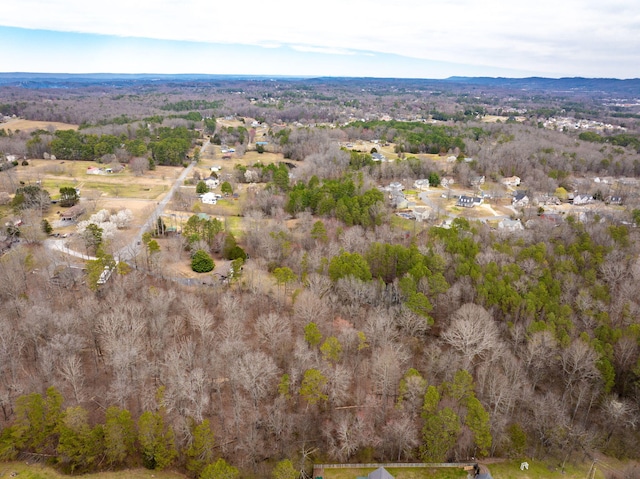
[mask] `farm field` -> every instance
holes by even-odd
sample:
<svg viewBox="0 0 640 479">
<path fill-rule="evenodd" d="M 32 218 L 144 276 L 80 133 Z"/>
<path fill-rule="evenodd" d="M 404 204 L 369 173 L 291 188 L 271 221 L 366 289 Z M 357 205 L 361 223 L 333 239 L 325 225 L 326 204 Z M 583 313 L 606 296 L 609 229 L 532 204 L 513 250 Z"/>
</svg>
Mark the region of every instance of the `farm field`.
<svg viewBox="0 0 640 479">
<path fill-rule="evenodd" d="M 126 168 L 118 173 L 99 175 L 87 174 L 87 168 L 96 166 L 96 162 L 80 161 L 40 160 L 30 160 L 29 165 L 16 167 L 12 172 L 15 176 L 15 181 L 30 184 L 38 182 L 48 191 L 52 199 L 58 198 L 60 187 L 69 187 L 80 188 L 81 202 L 85 207 L 87 216 L 103 209 L 114 211 L 128 209 L 132 211 L 134 217 L 130 230 L 120 230 L 118 241 L 126 241 L 126 236 L 134 234 L 135 228 L 142 225 L 155 205 L 169 190 L 175 179 L 181 172 L 181 167 L 159 167 L 140 176 L 136 176 Z M 75 232 L 75 225 L 59 225 L 58 221 L 62 208 L 52 205 L 45 217 L 54 227 L 56 233 L 69 234 Z"/>
<path fill-rule="evenodd" d="M 55 130 L 78 130 L 78 125 L 60 122 L 40 121 L 28 120 L 16 118 L 0 124 L 0 128 L 4 128 L 5 130 L 10 129 L 14 132 L 18 130 L 23 131 L 29 131 L 39 129 L 47 130 L 52 127 Z"/>
</svg>

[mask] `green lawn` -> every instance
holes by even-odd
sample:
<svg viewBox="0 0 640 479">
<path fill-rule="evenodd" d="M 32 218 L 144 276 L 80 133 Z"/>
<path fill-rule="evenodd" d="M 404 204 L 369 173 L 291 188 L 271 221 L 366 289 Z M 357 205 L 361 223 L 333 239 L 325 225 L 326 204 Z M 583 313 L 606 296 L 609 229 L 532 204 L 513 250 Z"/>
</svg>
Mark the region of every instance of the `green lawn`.
<svg viewBox="0 0 640 479">
<path fill-rule="evenodd" d="M 539 461 L 528 460 L 529 465 L 529 469 L 524 471 L 520 470 L 521 461 L 513 461 L 491 464 L 489 468 L 494 479 L 582 479 L 586 478 L 591 464 L 587 463 L 577 466 L 566 464 L 564 474 L 558 464 Z M 595 479 L 604 479 L 602 472 L 596 468 Z"/>
<path fill-rule="evenodd" d="M 461 469 L 437 469 L 415 468 L 394 468 L 390 467 L 386 470 L 396 479 L 467 479 L 467 473 Z M 364 477 L 376 469 L 370 468 L 352 468 L 336 469 L 328 468 L 324 470 L 323 479 L 354 479 L 357 477 Z"/>
<path fill-rule="evenodd" d="M 390 219 L 390 221 L 392 228 L 397 228 L 413 233 L 417 233 L 427 228 L 428 228 L 428 223 L 422 223 L 415 220 L 410 220 L 393 214 Z"/>
<path fill-rule="evenodd" d="M 236 217 L 241 213 L 244 200 L 243 196 L 240 196 L 240 198 L 236 199 L 230 197 L 221 199 L 217 201 L 216 205 L 208 205 L 200 203 L 201 202 L 196 203 L 197 207 L 193 212 L 203 212 L 215 217 Z"/>
<path fill-rule="evenodd" d="M 507 461 L 487 465 L 493 479 L 586 479 L 591 464 L 587 463 L 577 466 L 566 464 L 564 474 L 556 463 L 529 460 L 529 470 L 520 471 L 521 461 Z M 396 468 L 390 467 L 386 470 L 396 479 L 450 479 L 467 478 L 467 472 L 457 469 Z M 336 469 L 326 468 L 322 479 L 354 479 L 358 477 L 365 477 L 375 469 L 369 468 L 352 468 Z M 601 469 L 596 466 L 595 479 L 605 479 Z"/>
</svg>

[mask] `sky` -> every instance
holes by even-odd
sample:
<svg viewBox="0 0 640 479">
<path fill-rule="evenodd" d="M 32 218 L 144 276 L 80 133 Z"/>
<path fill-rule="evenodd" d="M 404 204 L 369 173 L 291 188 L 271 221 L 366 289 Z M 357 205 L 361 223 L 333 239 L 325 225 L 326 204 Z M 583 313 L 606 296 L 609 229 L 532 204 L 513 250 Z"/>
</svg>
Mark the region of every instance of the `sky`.
<svg viewBox="0 0 640 479">
<path fill-rule="evenodd" d="M 324 0 L 314 3 L 286 0 L 244 0 L 240 2 L 206 0 L 59 0 L 21 0 L 5 2 L 0 10 L 0 72 L 100 73 L 201 73 L 205 74 L 437 78 L 453 76 L 557 77 L 640 78 L 640 0 L 347 0 Z"/>
</svg>

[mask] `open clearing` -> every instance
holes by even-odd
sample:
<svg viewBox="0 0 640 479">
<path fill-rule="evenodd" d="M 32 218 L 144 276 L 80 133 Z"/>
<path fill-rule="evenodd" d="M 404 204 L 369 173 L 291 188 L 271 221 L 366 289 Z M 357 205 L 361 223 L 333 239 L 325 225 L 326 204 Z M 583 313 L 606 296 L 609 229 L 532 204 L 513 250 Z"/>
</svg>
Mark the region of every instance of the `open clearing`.
<svg viewBox="0 0 640 479">
<path fill-rule="evenodd" d="M 153 171 L 147 171 L 144 175 L 136 176 L 127 168 L 118 173 L 99 175 L 87 174 L 87 168 L 99 165 L 93 161 L 30 160 L 29 165 L 16 167 L 15 171 L 18 180 L 27 184 L 39 182 L 55 199 L 61 187 L 78 187 L 81 191 L 81 196 L 117 198 L 134 198 L 159 201 L 169 189 L 174 180 L 181 172 L 180 167 L 159 167 Z"/>
<path fill-rule="evenodd" d="M 55 130 L 77 130 L 79 125 L 70 124 L 59 122 L 38 121 L 30 120 L 26 120 L 17 118 L 0 124 L 0 128 L 4 128 L 5 130 L 10 129 L 14 132 L 18 130 L 23 131 L 29 131 L 38 129 L 49 130 L 49 128 L 53 128 Z"/>
<path fill-rule="evenodd" d="M 410 468 L 399 468 L 387 467 L 386 470 L 396 479 L 458 479 L 467 478 L 467 473 L 461 469 L 444 469 Z M 323 479 L 354 479 L 357 477 L 366 477 L 369 473 L 374 471 L 374 468 L 344 468 L 336 469 L 328 468 L 324 470 Z"/>
<path fill-rule="evenodd" d="M 67 479 L 73 476 L 65 475 L 48 466 L 36 465 L 27 465 L 21 462 L 9 462 L 7 463 L 0 463 L 0 478 L 11 477 L 13 473 L 17 473 L 16 477 L 23 479 Z M 130 469 L 118 472 L 105 472 L 83 475 L 83 479 L 149 479 L 153 478 L 158 479 L 185 479 L 185 476 L 176 472 L 168 471 L 161 471 L 142 469 Z"/>
<path fill-rule="evenodd" d="M 539 461 L 527 460 L 530 469 L 524 471 L 520 470 L 521 461 L 488 460 L 487 465 L 492 476 L 497 479 L 584 479 L 587 475 L 590 464 L 583 464 L 577 467 L 567 464 L 563 472 L 557 465 Z M 398 468 L 388 467 L 388 472 L 397 479 L 443 479 L 466 478 L 466 471 L 455 469 Z M 375 469 L 352 468 L 336 469 L 325 468 L 323 479 L 353 479 L 359 476 L 365 476 Z M 604 475 L 596 467 L 595 479 L 603 479 Z M 614 465 L 621 467 L 618 463 Z"/>
</svg>

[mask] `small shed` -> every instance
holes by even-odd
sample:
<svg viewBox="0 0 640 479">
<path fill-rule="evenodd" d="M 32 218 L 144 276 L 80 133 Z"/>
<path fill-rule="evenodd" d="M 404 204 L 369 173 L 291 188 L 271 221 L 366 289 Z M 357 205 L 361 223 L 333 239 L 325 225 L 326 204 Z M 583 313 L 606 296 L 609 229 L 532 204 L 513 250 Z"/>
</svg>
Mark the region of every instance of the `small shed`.
<svg viewBox="0 0 640 479">
<path fill-rule="evenodd" d="M 394 478 L 384 467 L 381 467 L 367 475 L 368 479 L 394 479 Z"/>
</svg>

